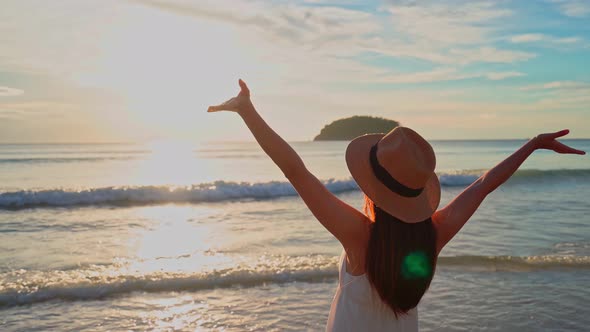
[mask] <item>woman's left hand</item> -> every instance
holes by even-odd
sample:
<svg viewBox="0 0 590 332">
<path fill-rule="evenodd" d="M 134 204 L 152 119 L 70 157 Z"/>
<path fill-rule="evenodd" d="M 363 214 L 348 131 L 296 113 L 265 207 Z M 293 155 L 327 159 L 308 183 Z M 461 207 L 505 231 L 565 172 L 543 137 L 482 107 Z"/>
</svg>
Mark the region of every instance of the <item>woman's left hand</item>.
<svg viewBox="0 0 590 332">
<path fill-rule="evenodd" d="M 239 81 L 240 89 L 241 89 L 239 93 L 236 97 L 230 99 L 223 103 L 219 105 L 214 106 L 210 106 L 207 111 L 208 112 L 227 111 L 231 111 L 239 113 L 254 106 L 252 104 L 250 97 L 250 92 L 245 82 L 240 79 Z"/>
<path fill-rule="evenodd" d="M 562 137 L 568 134 L 570 130 L 566 129 L 557 132 L 541 134 L 534 138 L 535 146 L 538 149 L 544 149 L 551 150 L 558 153 L 563 154 L 571 154 L 586 155 L 585 151 L 575 149 L 558 141 L 557 142 L 557 138 Z"/>
</svg>

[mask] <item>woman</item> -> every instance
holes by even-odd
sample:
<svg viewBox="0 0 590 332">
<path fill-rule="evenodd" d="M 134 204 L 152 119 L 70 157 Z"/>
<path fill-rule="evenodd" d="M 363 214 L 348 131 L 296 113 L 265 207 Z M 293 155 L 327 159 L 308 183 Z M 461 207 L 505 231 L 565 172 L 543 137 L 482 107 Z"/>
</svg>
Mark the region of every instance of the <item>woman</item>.
<svg viewBox="0 0 590 332">
<path fill-rule="evenodd" d="M 209 107 L 208 112 L 227 110 L 237 112 L 243 119 L 263 149 L 279 167 L 295 188 L 313 214 L 342 244 L 344 251 L 341 258 L 339 284 L 331 308 L 327 325 L 327 331 L 418 331 L 418 323 L 416 306 L 428 288 L 434 274 L 438 254 L 470 218 L 485 198 L 512 175 L 535 149 L 549 149 L 558 153 L 586 154 L 561 143 L 555 139 L 567 135 L 569 130 L 537 136 L 505 160 L 484 174 L 442 209 L 437 210 L 440 199 L 440 185 L 434 171 L 436 162 L 432 147 L 416 132 L 408 128 L 398 127 L 386 134 L 372 134 L 359 137 L 351 142 L 346 151 L 346 161 L 351 174 L 365 195 L 365 210 L 364 214 L 343 202 L 327 190 L 317 178 L 309 172 L 296 152 L 264 122 L 251 103 L 249 90 L 244 82 L 239 80 L 241 90 L 238 96 L 220 105 Z"/>
</svg>

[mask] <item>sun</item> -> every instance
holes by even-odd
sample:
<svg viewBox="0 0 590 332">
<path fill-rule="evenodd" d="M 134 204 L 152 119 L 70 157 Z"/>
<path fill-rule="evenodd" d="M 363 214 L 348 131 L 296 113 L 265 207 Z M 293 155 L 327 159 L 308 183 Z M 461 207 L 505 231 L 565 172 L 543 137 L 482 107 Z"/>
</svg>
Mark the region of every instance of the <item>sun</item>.
<svg viewBox="0 0 590 332">
<path fill-rule="evenodd" d="M 193 184 L 199 178 L 199 174 L 206 172 L 210 172 L 206 163 L 198 157 L 195 151 L 196 147 L 192 142 L 180 140 L 165 139 L 150 142 L 146 144 L 146 150 L 149 150 L 147 157 L 137 162 L 134 166 L 130 168 L 128 174 L 132 183 L 145 186 L 152 185 L 163 185 L 170 186 L 171 191 L 176 186 L 188 186 Z"/>
<path fill-rule="evenodd" d="M 202 139 L 215 129 L 207 128 L 201 132 L 194 132 L 195 123 L 206 121 L 204 112 L 209 104 L 223 100 L 235 93 L 235 86 L 227 82 L 234 82 L 241 73 L 254 70 L 257 64 L 241 46 L 236 27 L 201 17 L 188 16 L 144 6 L 130 4 L 121 6 L 120 10 L 109 25 L 101 27 L 101 34 L 97 38 L 93 64 L 91 68 L 73 74 L 77 83 L 85 87 L 104 90 L 117 96 L 117 102 L 122 104 L 122 113 L 116 115 L 122 131 L 129 130 L 124 135 L 132 137 L 159 137 L 181 139 Z"/>
</svg>

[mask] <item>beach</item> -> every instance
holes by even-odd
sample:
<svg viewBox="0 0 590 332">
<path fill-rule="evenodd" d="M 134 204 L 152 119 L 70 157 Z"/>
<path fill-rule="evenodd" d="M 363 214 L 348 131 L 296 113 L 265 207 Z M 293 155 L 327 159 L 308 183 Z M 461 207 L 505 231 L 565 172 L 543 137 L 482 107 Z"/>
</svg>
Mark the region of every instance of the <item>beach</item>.
<svg viewBox="0 0 590 332">
<path fill-rule="evenodd" d="M 279 170 L 254 142 L 215 142 L 195 144 L 163 142 L 148 144 L 0 144 L 0 327 L 1 331 L 94 330 L 315 331 L 323 330 L 337 283 L 337 261 L 342 249 L 339 243 L 316 221 Z M 418 306 L 420 331 L 585 331 L 590 324 L 586 303 L 590 295 L 590 161 L 587 156 L 563 156 L 550 151 L 537 151 L 506 184 L 490 195 L 455 239 L 442 251 L 431 287 Z M 441 208 L 484 172 L 524 144 L 524 140 L 431 141 L 437 157 L 437 171 L 442 187 Z M 347 142 L 296 142 L 292 144 L 310 170 L 343 200 L 360 209 L 364 198 L 346 169 L 344 154 Z M 572 147 L 590 151 L 590 140 L 567 140 Z"/>
</svg>

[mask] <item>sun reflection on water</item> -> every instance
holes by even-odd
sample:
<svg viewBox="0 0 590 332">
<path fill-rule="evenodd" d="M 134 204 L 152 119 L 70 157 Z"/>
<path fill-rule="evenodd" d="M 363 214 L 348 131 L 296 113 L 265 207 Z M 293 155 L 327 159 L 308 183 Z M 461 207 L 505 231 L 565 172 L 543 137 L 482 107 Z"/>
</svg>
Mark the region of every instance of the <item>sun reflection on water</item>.
<svg viewBox="0 0 590 332">
<path fill-rule="evenodd" d="M 215 250 L 224 244 L 211 241 L 211 233 L 223 231 L 214 225 L 198 222 L 202 218 L 206 218 L 216 212 L 212 208 L 177 205 L 163 205 L 143 208 L 138 212 L 141 216 L 155 221 L 153 226 L 141 230 L 134 239 L 136 243 L 132 246 L 134 259 L 125 267 L 142 275 L 158 272 L 181 272 L 192 273 L 228 267 L 234 264 L 231 258 Z"/>
</svg>

